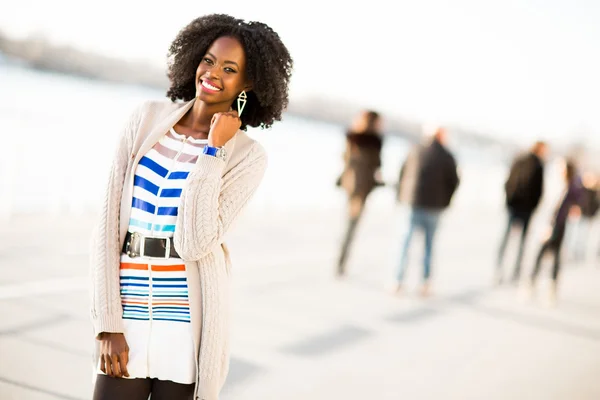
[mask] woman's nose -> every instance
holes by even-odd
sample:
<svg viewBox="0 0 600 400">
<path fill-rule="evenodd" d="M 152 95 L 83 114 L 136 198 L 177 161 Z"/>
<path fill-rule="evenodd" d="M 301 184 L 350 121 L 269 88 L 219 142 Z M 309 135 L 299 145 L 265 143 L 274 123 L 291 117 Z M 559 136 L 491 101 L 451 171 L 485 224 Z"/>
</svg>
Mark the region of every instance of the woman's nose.
<svg viewBox="0 0 600 400">
<path fill-rule="evenodd" d="M 216 80 L 220 79 L 219 69 L 218 66 L 213 66 L 207 70 L 206 74 L 205 74 L 207 78 L 214 80 Z"/>
</svg>

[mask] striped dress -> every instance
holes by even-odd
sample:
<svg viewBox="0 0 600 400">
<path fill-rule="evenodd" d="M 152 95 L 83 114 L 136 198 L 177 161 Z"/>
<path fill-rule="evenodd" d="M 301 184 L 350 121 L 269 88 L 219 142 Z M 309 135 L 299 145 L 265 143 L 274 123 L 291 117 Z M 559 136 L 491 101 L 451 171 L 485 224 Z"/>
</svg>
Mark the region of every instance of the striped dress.
<svg viewBox="0 0 600 400">
<path fill-rule="evenodd" d="M 130 348 L 128 370 L 131 378 L 156 378 L 189 385 L 196 381 L 196 361 L 190 319 L 188 285 L 199 285 L 199 282 L 187 282 L 185 266 L 181 259 L 175 258 L 166 259 L 130 258 L 125 253 L 121 256 L 120 279 L 120 289 L 125 327 L 125 336 Z M 140 161 L 136 167 L 129 230 L 153 237 L 173 237 L 181 194 L 188 176 L 207 142 L 179 135 L 172 128 Z"/>
</svg>

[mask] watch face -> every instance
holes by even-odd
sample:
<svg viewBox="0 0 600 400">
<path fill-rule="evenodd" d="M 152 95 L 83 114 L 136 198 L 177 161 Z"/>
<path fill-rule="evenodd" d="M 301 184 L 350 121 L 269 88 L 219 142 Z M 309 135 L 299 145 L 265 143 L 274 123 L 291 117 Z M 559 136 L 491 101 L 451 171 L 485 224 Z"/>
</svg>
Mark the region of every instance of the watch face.
<svg viewBox="0 0 600 400">
<path fill-rule="evenodd" d="M 224 148 L 219 148 L 217 151 L 216 155 L 218 158 L 225 159 L 226 157 L 226 152 Z"/>
</svg>

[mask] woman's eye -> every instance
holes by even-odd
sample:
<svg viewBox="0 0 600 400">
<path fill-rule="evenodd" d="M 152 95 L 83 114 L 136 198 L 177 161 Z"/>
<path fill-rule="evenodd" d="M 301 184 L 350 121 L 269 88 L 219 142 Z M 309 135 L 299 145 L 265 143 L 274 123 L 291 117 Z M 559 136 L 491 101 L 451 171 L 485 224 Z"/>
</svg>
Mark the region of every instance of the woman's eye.
<svg viewBox="0 0 600 400">
<path fill-rule="evenodd" d="M 204 58 L 204 60 L 207 64 L 211 64 L 214 62 L 209 58 Z"/>
<path fill-rule="evenodd" d="M 225 68 L 225 71 L 229 73 L 235 73 L 236 71 L 234 69 L 230 68 Z"/>
</svg>

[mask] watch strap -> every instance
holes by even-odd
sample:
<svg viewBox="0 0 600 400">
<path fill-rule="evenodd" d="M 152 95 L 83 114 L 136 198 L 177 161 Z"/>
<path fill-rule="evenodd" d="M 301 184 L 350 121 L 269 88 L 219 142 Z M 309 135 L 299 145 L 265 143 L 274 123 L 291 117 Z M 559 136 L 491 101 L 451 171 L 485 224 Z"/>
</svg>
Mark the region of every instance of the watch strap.
<svg viewBox="0 0 600 400">
<path fill-rule="evenodd" d="M 203 150 L 203 154 L 205 154 L 216 157 L 219 150 L 219 148 L 217 147 L 208 146 L 204 146 Z"/>
</svg>

